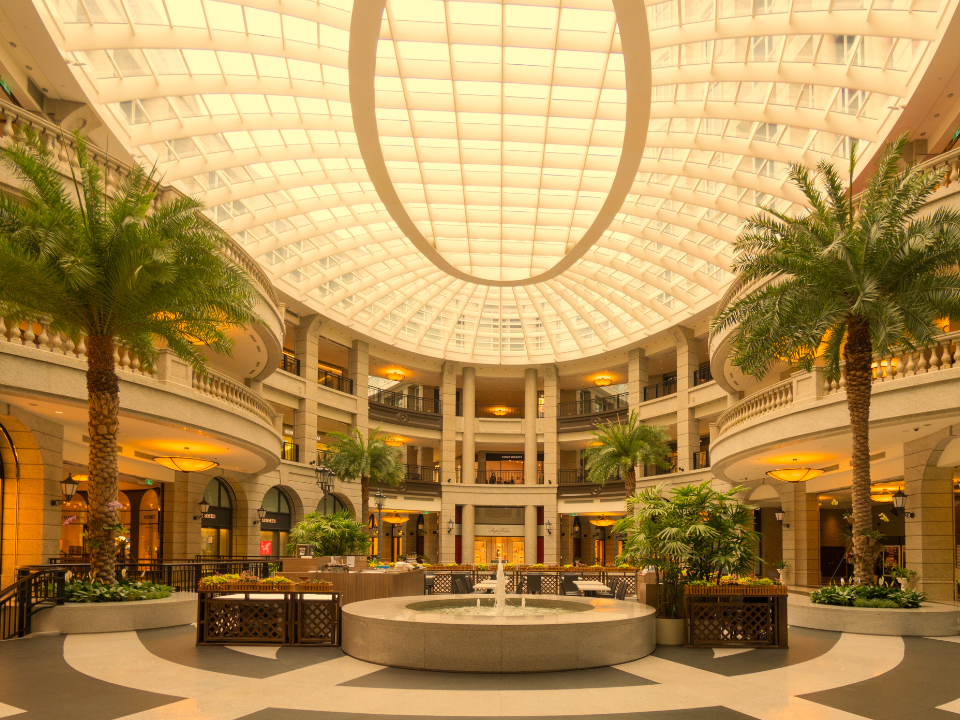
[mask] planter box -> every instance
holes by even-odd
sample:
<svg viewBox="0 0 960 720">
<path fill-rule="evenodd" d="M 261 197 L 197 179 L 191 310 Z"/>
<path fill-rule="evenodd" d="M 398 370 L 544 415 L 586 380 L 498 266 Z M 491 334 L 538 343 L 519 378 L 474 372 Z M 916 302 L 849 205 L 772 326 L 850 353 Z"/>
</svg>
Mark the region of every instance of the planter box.
<svg viewBox="0 0 960 720">
<path fill-rule="evenodd" d="M 238 582 L 228 583 L 206 584 L 201 582 L 198 587 L 198 592 L 257 592 L 263 589 L 259 582 Z"/>
<path fill-rule="evenodd" d="M 334 583 L 331 581 L 319 581 L 321 582 L 306 583 L 302 583 L 296 586 L 296 591 L 303 593 L 329 593 L 333 592 Z"/>
<path fill-rule="evenodd" d="M 788 648 L 787 591 L 785 586 L 732 586 L 686 586 L 684 597 L 685 625 L 685 646 L 690 647 L 733 647 Z"/>
</svg>

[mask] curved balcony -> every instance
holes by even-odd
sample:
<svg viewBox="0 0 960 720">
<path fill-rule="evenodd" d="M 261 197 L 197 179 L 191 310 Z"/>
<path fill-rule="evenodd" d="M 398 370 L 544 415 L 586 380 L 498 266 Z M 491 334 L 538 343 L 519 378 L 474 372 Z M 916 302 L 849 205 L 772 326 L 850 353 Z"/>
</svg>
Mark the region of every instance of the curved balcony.
<svg viewBox="0 0 960 720">
<path fill-rule="evenodd" d="M 284 319 L 275 289 L 263 268 L 238 244 L 231 238 L 230 244 L 224 247 L 223 255 L 247 274 L 260 298 L 253 309 L 262 321 L 249 328 L 230 332 L 235 344 L 233 359 L 213 355 L 209 358 L 211 367 L 228 375 L 259 380 L 272 373 L 281 361 L 284 332 Z M 0 148 L 9 145 L 19 129 L 32 129 L 58 161 L 61 173 L 67 181 L 76 169 L 75 144 L 72 136 L 66 133 L 55 123 L 15 105 L 4 99 L 0 99 Z M 88 145 L 88 154 L 101 167 L 107 192 L 111 194 L 131 167 L 94 145 Z M 5 181 L 7 191 L 16 192 L 18 180 L 3 167 L 0 179 Z M 179 190 L 168 186 L 160 189 L 156 200 L 163 201 L 172 196 L 184 196 Z"/>
<path fill-rule="evenodd" d="M 368 397 L 368 410 L 371 421 L 383 422 L 425 429 L 440 430 L 442 426 L 441 404 L 431 398 L 426 398 L 370 387 Z"/>
<path fill-rule="evenodd" d="M 159 446 L 181 430 L 191 434 L 194 451 L 221 459 L 221 463 L 248 472 L 270 471 L 278 465 L 281 442 L 277 416 L 272 406 L 253 390 L 213 370 L 202 376 L 168 350 L 160 350 L 151 374 L 143 370 L 140 359 L 127 348 L 118 347 L 115 355 L 120 385 L 121 417 L 135 420 L 139 428 L 139 438 L 120 439 L 135 448 L 141 440 L 146 456 L 167 454 Z M 28 399 L 42 401 L 58 422 L 69 425 L 71 418 L 78 427 L 85 428 L 86 388 L 86 349 L 83 337 L 73 339 L 50 331 L 47 321 L 9 323 L 0 317 L 0 391 L 14 405 Z M 204 452 L 196 448 L 208 445 Z"/>
<path fill-rule="evenodd" d="M 809 373 L 799 372 L 742 400 L 722 413 L 712 427 L 711 458 L 713 472 L 735 482 L 762 476 L 773 460 L 801 453 L 815 462 L 849 458 L 849 424 L 844 375 L 837 381 L 826 381 L 819 367 Z M 960 331 L 943 334 L 935 346 L 917 352 L 903 351 L 875 360 L 871 405 L 871 450 L 875 456 L 882 452 L 890 456 L 922 426 L 927 433 L 956 422 L 960 413 Z"/>
</svg>

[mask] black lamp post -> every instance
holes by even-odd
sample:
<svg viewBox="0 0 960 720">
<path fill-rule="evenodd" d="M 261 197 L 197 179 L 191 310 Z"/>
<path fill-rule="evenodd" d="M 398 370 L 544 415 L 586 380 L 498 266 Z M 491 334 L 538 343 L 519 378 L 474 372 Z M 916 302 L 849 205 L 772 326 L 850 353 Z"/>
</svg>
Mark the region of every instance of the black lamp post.
<svg viewBox="0 0 960 720">
<path fill-rule="evenodd" d="M 385 500 L 385 497 L 382 492 L 378 489 L 374 496 L 375 505 L 377 509 L 377 519 L 378 531 L 382 521 L 382 511 Z M 377 559 L 382 560 L 382 548 L 379 542 L 377 544 Z"/>
<path fill-rule="evenodd" d="M 334 473 L 322 459 L 311 463 L 315 464 L 316 484 L 323 494 L 323 498 L 326 498 L 332 491 L 334 483 Z"/>
<path fill-rule="evenodd" d="M 262 523 L 266 515 L 267 511 L 265 508 L 261 507 L 257 509 L 258 520 L 254 521 L 254 525 Z"/>
<path fill-rule="evenodd" d="M 906 500 L 908 496 L 904 493 L 902 489 L 898 489 L 896 493 L 892 496 L 892 500 L 894 507 L 893 514 L 896 516 L 902 514 L 908 518 L 914 518 L 916 513 L 910 512 L 905 512 L 904 509 Z"/>
<path fill-rule="evenodd" d="M 68 477 L 61 481 L 62 494 L 66 498 L 66 502 L 70 501 L 77 490 L 79 483 L 72 478 L 72 473 L 68 473 Z M 50 501 L 52 506 L 58 506 L 63 505 L 65 501 L 63 499 Z"/>
</svg>

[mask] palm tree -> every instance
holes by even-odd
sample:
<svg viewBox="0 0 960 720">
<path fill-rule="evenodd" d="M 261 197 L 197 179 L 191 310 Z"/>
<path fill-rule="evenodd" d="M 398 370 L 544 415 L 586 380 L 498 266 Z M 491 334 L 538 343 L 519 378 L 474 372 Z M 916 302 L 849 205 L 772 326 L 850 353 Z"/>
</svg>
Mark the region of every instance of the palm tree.
<svg viewBox="0 0 960 720">
<path fill-rule="evenodd" d="M 340 481 L 355 481 L 359 476 L 361 485 L 361 520 L 365 525 L 369 521 L 369 489 L 371 481 L 379 484 L 396 485 L 401 483 L 405 474 L 399 451 L 386 445 L 385 441 L 386 437 L 377 426 L 368 436 L 360 429 L 354 429 L 351 434 L 335 432 L 328 434 L 332 440 L 325 462 Z"/>
<path fill-rule="evenodd" d="M 37 317 L 50 318 L 50 328 L 76 340 L 85 334 L 89 423 L 88 538 L 93 573 L 105 584 L 115 583 L 114 538 L 119 529 L 117 445 L 120 398 L 113 351 L 119 343 L 139 358 L 145 370 L 151 370 L 158 338 L 201 373 L 206 362 L 198 347 L 205 346 L 218 353 L 229 354 L 232 343 L 226 331 L 253 321 L 253 290 L 245 274 L 221 253 L 231 240 L 201 213 L 201 203 L 183 196 L 162 204 L 154 204 L 160 186 L 152 175 L 135 166 L 122 180 L 113 195 L 107 194 L 100 169 L 88 155 L 84 138 L 75 135 L 78 172 L 66 185 L 56 162 L 37 135 L 28 130 L 0 153 L 0 158 L 23 182 L 20 194 L 0 193 L 0 314 L 15 323 Z"/>
<path fill-rule="evenodd" d="M 616 474 L 623 477 L 625 485 L 625 497 L 630 498 L 635 494 L 638 467 L 642 469 L 645 465 L 669 466 L 670 449 L 668 445 L 669 438 L 665 426 L 649 425 L 639 422 L 637 411 L 632 411 L 626 424 L 618 422 L 601 424 L 593 432 L 596 442 L 585 451 L 587 481 L 603 486 L 609 478 Z"/>
<path fill-rule="evenodd" d="M 712 324 L 711 334 L 732 326 L 732 362 L 750 376 L 763 377 L 777 360 L 789 359 L 808 372 L 821 355 L 826 378 L 838 381 L 843 360 L 852 440 L 852 484 L 855 578 L 868 583 L 873 575 L 867 552 L 871 531 L 869 427 L 873 355 L 886 355 L 899 346 L 911 351 L 930 345 L 939 333 L 938 318 L 960 318 L 960 278 L 956 272 L 960 249 L 960 212 L 944 208 L 919 216 L 940 180 L 934 174 L 909 167 L 899 172 L 906 136 L 901 137 L 885 149 L 863 193 L 855 200 L 851 189 L 856 160 L 856 145 L 852 149 L 846 187 L 834 166 L 823 160 L 813 174 L 802 165 L 792 165 L 787 176 L 802 191 L 812 209 L 797 217 L 766 208 L 749 220 L 735 245 L 738 255 L 733 267 L 745 284 L 765 279 L 766 283 L 719 311 Z"/>
<path fill-rule="evenodd" d="M 298 544 L 310 544 L 319 556 L 336 556 L 366 554 L 369 544 L 367 528 L 363 523 L 359 522 L 346 510 L 340 510 L 329 516 L 316 512 L 307 515 L 289 531 L 288 553 L 294 554 Z"/>
</svg>

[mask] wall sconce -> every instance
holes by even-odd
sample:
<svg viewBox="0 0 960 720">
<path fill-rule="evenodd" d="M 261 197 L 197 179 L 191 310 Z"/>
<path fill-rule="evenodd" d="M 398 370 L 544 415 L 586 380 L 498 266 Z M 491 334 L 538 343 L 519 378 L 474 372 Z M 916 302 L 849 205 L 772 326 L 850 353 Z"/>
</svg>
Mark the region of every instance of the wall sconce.
<svg viewBox="0 0 960 720">
<path fill-rule="evenodd" d="M 73 478 L 72 473 L 68 473 L 68 477 L 61 481 L 62 493 L 66 500 L 66 503 L 70 501 L 76 492 L 78 487 L 78 482 Z M 62 500 L 51 500 L 51 506 L 59 506 L 63 505 L 65 501 L 61 499 Z"/>
<path fill-rule="evenodd" d="M 905 503 L 908 496 L 904 493 L 902 489 L 899 489 L 892 497 L 894 508 L 892 512 L 895 516 L 902 514 L 907 518 L 915 518 L 915 513 L 904 511 Z"/>
<path fill-rule="evenodd" d="M 210 504 L 204 499 L 200 499 L 202 500 L 198 503 L 200 515 L 194 516 L 193 520 L 200 520 L 210 509 Z"/>
<path fill-rule="evenodd" d="M 784 515 L 784 511 L 782 509 L 778 509 L 775 513 L 775 519 L 782 525 L 780 526 L 788 528 L 791 526 L 788 524 L 783 522 Z"/>
<path fill-rule="evenodd" d="M 262 523 L 266 515 L 267 511 L 262 507 L 257 509 L 258 520 L 256 520 L 252 523 L 255 525 Z"/>
<path fill-rule="evenodd" d="M 545 527 L 547 534 L 552 534 L 552 524 L 550 520 L 546 520 L 545 525 Z"/>
<path fill-rule="evenodd" d="M 453 519 L 449 519 L 447 525 L 447 530 L 448 534 L 452 533 L 453 529 L 454 531 L 455 524 Z"/>
</svg>

